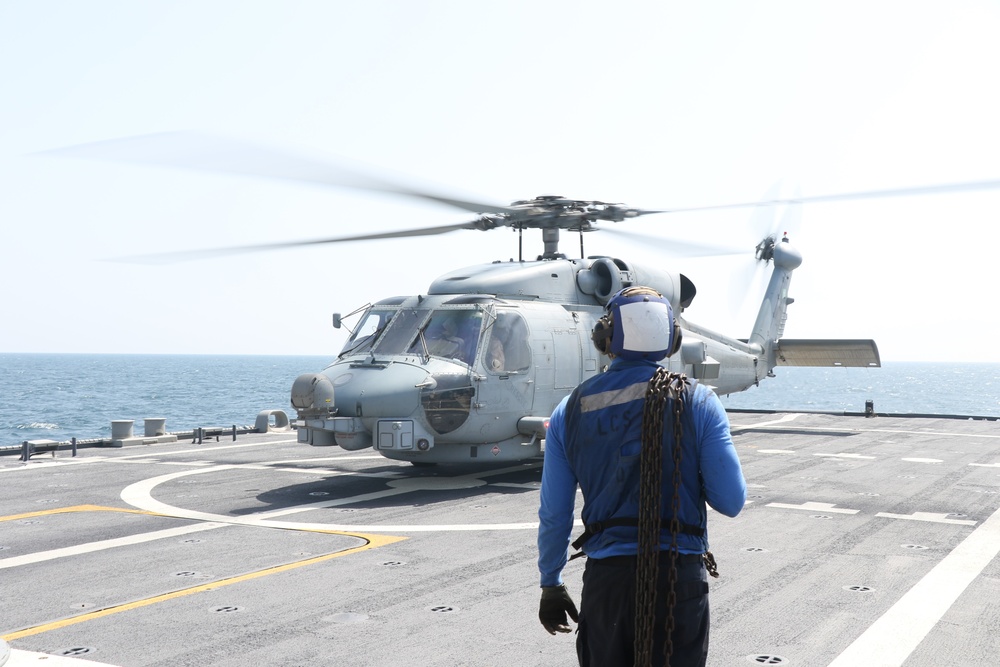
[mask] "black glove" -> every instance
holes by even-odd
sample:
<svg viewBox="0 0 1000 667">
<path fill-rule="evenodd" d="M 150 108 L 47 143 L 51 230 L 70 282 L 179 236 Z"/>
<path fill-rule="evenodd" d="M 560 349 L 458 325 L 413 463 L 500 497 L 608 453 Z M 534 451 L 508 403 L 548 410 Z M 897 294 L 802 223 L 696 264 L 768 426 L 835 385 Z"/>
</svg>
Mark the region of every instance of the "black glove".
<svg viewBox="0 0 1000 667">
<path fill-rule="evenodd" d="M 539 607 L 539 619 L 547 631 L 553 635 L 558 632 L 565 633 L 572 632 L 566 617 L 567 612 L 574 622 L 579 622 L 577 609 L 565 586 L 542 587 L 541 599 Z"/>
</svg>

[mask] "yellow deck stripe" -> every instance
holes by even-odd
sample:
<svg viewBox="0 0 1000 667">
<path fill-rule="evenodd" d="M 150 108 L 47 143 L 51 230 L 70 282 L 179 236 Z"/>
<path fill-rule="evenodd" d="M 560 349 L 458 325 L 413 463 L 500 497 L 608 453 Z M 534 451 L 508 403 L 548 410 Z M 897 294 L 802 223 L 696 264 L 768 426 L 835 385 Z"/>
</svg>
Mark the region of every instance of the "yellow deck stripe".
<svg viewBox="0 0 1000 667">
<path fill-rule="evenodd" d="M 0 636 L 4 641 L 11 641 L 88 621 L 174 599 L 282 572 L 383 546 L 406 539 L 405 537 L 339 533 L 366 540 L 366 544 L 358 547 L 252 572 L 245 574 L 144 599 L 91 612 L 74 617 L 28 628 Z M 315 531 L 319 532 L 335 532 L 333 531 Z"/>
<path fill-rule="evenodd" d="M 78 512 L 104 511 L 150 515 L 153 516 L 162 516 L 153 512 L 142 510 L 108 507 L 93 505 L 80 505 L 74 506 L 44 510 L 39 511 L 7 516 L 0 516 L 0 522 L 6 521 L 19 520 L 61 513 Z"/>
</svg>

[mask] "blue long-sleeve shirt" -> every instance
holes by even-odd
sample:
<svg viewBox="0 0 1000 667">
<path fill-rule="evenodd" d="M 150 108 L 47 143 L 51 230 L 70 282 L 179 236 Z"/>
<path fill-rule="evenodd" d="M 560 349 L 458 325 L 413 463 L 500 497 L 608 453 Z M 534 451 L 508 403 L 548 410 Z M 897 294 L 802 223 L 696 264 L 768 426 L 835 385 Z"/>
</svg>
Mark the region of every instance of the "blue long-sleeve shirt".
<svg viewBox="0 0 1000 667">
<path fill-rule="evenodd" d="M 567 455 L 567 397 L 556 408 L 550 418 L 547 434 L 539 510 L 538 561 L 542 587 L 562 584 L 561 572 L 566 563 L 573 525 L 576 490 L 580 484 L 584 499 L 583 519 L 588 523 L 607 519 L 626 502 L 623 494 L 633 494 L 638 489 L 615 489 L 615 483 L 620 481 L 622 461 L 634 456 L 636 466 L 641 445 L 641 431 L 634 422 L 636 414 L 641 414 L 644 391 L 640 391 L 657 368 L 653 362 L 615 360 L 607 373 L 591 378 L 580 388 L 591 395 L 610 396 L 607 417 L 618 428 L 607 436 L 608 444 L 582 458 Z M 736 516 L 745 504 L 746 487 L 738 457 L 732 442 L 727 415 L 718 398 L 709 388 L 697 384 L 686 406 L 688 428 L 684 435 L 685 450 L 696 452 L 700 481 L 697 500 L 687 500 L 681 511 L 689 523 L 705 524 L 705 503 L 724 515 Z M 615 534 L 589 540 L 584 549 L 589 557 L 602 558 L 619 555 L 634 555 L 637 550 L 637 529 L 616 529 Z M 679 550 L 683 553 L 699 553 L 703 550 L 696 540 L 680 539 Z M 664 488 L 670 487 L 670 477 L 664 477 Z M 664 421 L 665 430 L 672 421 L 667 417 Z"/>
</svg>

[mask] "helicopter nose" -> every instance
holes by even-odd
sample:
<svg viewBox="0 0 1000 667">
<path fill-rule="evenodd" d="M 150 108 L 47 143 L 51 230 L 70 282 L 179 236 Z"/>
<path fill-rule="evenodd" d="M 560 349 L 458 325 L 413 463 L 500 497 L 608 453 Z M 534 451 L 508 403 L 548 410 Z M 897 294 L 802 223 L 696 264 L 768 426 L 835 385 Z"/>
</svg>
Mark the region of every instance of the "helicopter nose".
<svg viewBox="0 0 1000 667">
<path fill-rule="evenodd" d="M 460 368 L 442 364 L 432 373 L 419 366 L 397 362 L 390 367 L 378 366 L 367 367 L 346 365 L 320 373 L 308 373 L 299 376 L 292 385 L 291 404 L 297 411 L 300 419 L 411 419 L 420 415 L 432 432 L 439 435 L 449 433 L 461 427 L 470 416 L 475 389 L 468 373 L 456 372 Z"/>
<path fill-rule="evenodd" d="M 298 411 L 301 418 L 340 416 L 382 418 L 395 418 L 411 416 L 419 406 L 420 389 L 426 387 L 430 376 L 426 369 L 406 363 L 381 364 L 369 366 L 344 364 L 334 366 L 320 373 L 308 373 L 297 377 L 292 388 L 292 406 Z"/>
</svg>

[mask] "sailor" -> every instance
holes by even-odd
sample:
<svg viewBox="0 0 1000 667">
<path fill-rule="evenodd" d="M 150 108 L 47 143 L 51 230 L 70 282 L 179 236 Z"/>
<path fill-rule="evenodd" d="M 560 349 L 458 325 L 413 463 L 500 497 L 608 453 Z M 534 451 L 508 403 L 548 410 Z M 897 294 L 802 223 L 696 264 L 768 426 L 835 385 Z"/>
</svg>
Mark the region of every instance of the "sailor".
<svg viewBox="0 0 1000 667">
<path fill-rule="evenodd" d="M 578 622 L 576 646 L 580 666 L 634 665 L 638 662 L 662 666 L 668 649 L 672 666 L 706 665 L 709 635 L 709 611 L 706 563 L 715 568 L 708 552 L 706 505 L 729 517 L 737 516 L 746 501 L 746 486 L 723 406 L 712 390 L 681 376 L 669 376 L 677 392 L 665 401 L 661 433 L 644 439 L 663 449 L 658 509 L 659 523 L 647 525 L 647 566 L 640 565 L 639 519 L 642 503 L 657 504 L 647 499 L 640 501 L 640 462 L 644 440 L 643 415 L 651 379 L 668 377 L 657 362 L 680 349 L 680 328 L 676 325 L 669 302 L 650 287 L 629 287 L 612 296 L 592 335 L 597 349 L 613 360 L 608 370 L 587 380 L 555 408 L 548 426 L 540 499 L 538 540 L 541 593 L 539 620 L 550 634 L 571 632 L 566 615 Z M 577 485 L 582 490 L 584 534 L 573 544 L 587 556 L 579 614 L 562 578 L 574 520 L 574 504 Z M 640 573 L 653 569 L 653 579 L 638 587 L 641 596 L 655 589 L 655 598 L 646 598 L 651 625 L 637 644 L 637 625 L 649 622 L 636 607 L 637 567 Z M 681 446 L 674 450 L 675 396 L 683 401 L 679 421 Z M 680 475 L 674 478 L 675 454 L 680 459 Z M 674 606 L 667 605 L 672 588 Z"/>
</svg>

